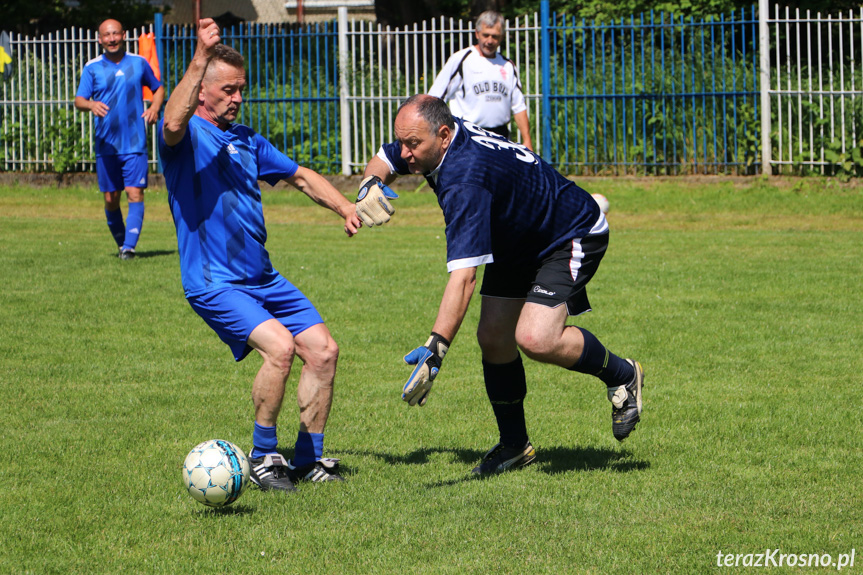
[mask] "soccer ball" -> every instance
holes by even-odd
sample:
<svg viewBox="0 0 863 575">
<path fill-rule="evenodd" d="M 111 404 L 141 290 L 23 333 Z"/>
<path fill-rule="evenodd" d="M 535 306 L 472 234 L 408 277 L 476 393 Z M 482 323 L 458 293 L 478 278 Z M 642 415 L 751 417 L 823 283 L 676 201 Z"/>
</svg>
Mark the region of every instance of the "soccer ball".
<svg viewBox="0 0 863 575">
<path fill-rule="evenodd" d="M 196 501 L 211 507 L 220 507 L 229 505 L 238 499 L 248 485 L 250 474 L 250 465 L 244 452 L 232 443 L 224 440 L 214 439 L 202 443 L 193 448 L 186 457 L 182 469 L 182 479 L 189 493 Z"/>
<path fill-rule="evenodd" d="M 593 198 L 597 203 L 604 214 L 607 214 L 610 206 L 609 201 L 604 195 L 597 193 L 593 193 L 595 194 L 591 194 Z"/>
</svg>

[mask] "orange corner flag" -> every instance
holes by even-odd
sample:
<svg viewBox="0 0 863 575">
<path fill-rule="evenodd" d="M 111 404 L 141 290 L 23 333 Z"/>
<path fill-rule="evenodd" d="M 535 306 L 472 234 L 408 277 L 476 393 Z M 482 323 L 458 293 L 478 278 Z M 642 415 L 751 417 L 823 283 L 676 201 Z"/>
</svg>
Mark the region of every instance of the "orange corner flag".
<svg viewBox="0 0 863 575">
<path fill-rule="evenodd" d="M 147 60 L 151 67 L 156 78 L 161 80 L 160 70 L 157 51 L 155 43 L 155 34 L 152 32 L 142 34 L 138 37 L 139 47 L 139 55 Z M 143 86 L 143 99 L 146 101 L 152 101 L 152 92 L 147 86 Z"/>
</svg>

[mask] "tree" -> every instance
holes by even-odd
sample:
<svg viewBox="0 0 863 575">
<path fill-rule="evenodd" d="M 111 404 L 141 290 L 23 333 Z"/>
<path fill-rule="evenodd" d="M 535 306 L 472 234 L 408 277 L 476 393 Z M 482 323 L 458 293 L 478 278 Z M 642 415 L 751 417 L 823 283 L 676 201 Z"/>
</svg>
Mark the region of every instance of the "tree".
<svg viewBox="0 0 863 575">
<path fill-rule="evenodd" d="M 616 20 L 649 11 L 673 13 L 677 16 L 703 18 L 729 14 L 752 6 L 755 0 L 549 0 L 550 11 L 591 20 Z M 540 4 L 535 0 L 376 0 L 376 14 L 379 22 L 393 26 L 401 26 L 441 16 L 474 20 L 483 10 L 496 10 L 502 12 L 508 19 L 536 12 Z M 836 14 L 861 7 L 861 0 L 787 0 L 782 4 L 824 14 Z"/>
<path fill-rule="evenodd" d="M 155 14 L 160 11 L 156 9 L 146 0 L 80 0 L 74 3 L 63 0 L 5 0 L 4 5 L 2 28 L 11 30 L 24 35 L 35 36 L 74 26 L 91 29 L 96 29 L 101 22 L 108 18 L 118 19 L 127 30 L 140 27 L 153 21 Z M 163 14 L 168 10 L 162 9 Z"/>
<path fill-rule="evenodd" d="M 507 0 L 376 0 L 375 5 L 376 17 L 381 25 L 402 26 L 444 16 L 458 19 L 473 20 L 483 11 L 492 10 L 503 12 L 507 4 Z M 536 2 L 528 2 L 535 6 Z"/>
<path fill-rule="evenodd" d="M 702 18 L 711 15 L 728 14 L 741 8 L 751 6 L 754 0 L 550 0 L 551 11 L 592 20 L 609 21 L 649 12 L 660 12 L 673 13 L 678 16 Z M 504 12 L 507 17 L 511 17 L 536 10 L 536 3 L 528 0 L 513 0 Z"/>
</svg>

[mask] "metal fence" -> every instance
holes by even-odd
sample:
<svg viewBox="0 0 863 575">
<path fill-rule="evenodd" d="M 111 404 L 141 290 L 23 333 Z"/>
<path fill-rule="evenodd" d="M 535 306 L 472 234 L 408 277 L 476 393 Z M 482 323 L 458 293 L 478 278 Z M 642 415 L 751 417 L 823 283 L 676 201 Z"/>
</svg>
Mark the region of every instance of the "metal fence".
<svg viewBox="0 0 863 575">
<path fill-rule="evenodd" d="M 247 73 L 247 87 L 238 121 L 251 127 L 303 165 L 325 172 L 337 172 L 340 167 L 338 34 L 333 22 L 315 24 L 301 28 L 295 25 L 262 25 L 252 24 L 232 27 L 222 32 L 223 41 L 244 55 Z M 167 93 L 180 81 L 194 53 L 196 42 L 196 31 L 193 26 L 162 26 L 160 62 Z"/>
<path fill-rule="evenodd" d="M 838 16 L 802 14 L 777 7 L 770 16 L 765 0 L 760 5 L 723 17 L 698 21 L 652 12 L 612 22 L 590 22 L 550 11 L 543 0 L 540 12 L 509 21 L 502 51 L 517 64 L 529 108 L 532 139 L 540 155 L 570 174 L 817 173 L 863 175 L 860 152 L 863 112 L 863 11 Z M 324 173 L 358 172 L 382 142 L 391 140 L 394 111 L 405 95 L 427 91 L 448 55 L 473 42 L 472 23 L 444 18 L 397 29 L 350 19 L 343 7 L 337 21 L 300 28 L 293 25 L 245 25 L 225 30 L 222 38 L 245 55 L 249 82 L 240 119 L 300 162 Z M 83 63 L 101 53 L 94 32 L 72 29 L 36 39 L 11 35 L 12 74 L 2 80 L 0 168 L 12 171 L 94 170 L 92 115 L 75 112 L 72 103 Z M 194 27 L 164 25 L 158 17 L 155 26 L 163 80 L 169 93 L 183 75 L 195 49 Z M 129 31 L 128 51 L 136 52 L 138 31 Z M 151 166 L 157 168 L 154 131 L 151 135 Z"/>
<path fill-rule="evenodd" d="M 548 77 L 544 83 L 549 97 L 547 112 L 543 114 L 548 126 L 544 131 L 547 158 L 575 173 L 638 173 L 659 174 L 748 172 L 757 160 L 758 127 L 757 14 L 753 7 L 725 18 L 687 21 L 664 13 L 651 13 L 598 25 L 566 16 L 550 15 Z"/>
<path fill-rule="evenodd" d="M 764 117 L 763 133 L 770 135 L 770 144 L 764 160 L 778 171 L 809 172 L 859 176 L 863 167 L 863 60 L 863 8 L 838 15 L 824 15 L 774 6 L 773 17 L 766 17 L 767 9 L 764 5 L 762 21 L 768 45 L 763 66 L 769 61 L 770 76 L 764 96 L 772 112 Z"/>
<path fill-rule="evenodd" d="M 473 23 L 467 21 L 442 18 L 400 29 L 394 29 L 363 21 L 346 22 L 349 61 L 345 64 L 345 73 L 350 122 L 350 143 L 343 148 L 345 161 L 342 172 L 362 168 L 382 143 L 392 141 L 394 115 L 399 103 L 409 95 L 427 92 L 449 55 L 474 43 Z M 540 129 L 536 120 L 539 116 L 541 97 L 541 68 L 539 56 L 539 14 L 507 22 L 505 39 L 500 50 L 515 62 L 519 72 L 531 120 L 531 137 L 535 143 Z M 513 129 L 511 136 L 519 142 L 522 135 Z"/>
<path fill-rule="evenodd" d="M 249 88 L 238 121 L 251 126 L 302 163 L 323 171 L 338 170 L 338 94 L 337 37 L 333 23 L 322 23 L 301 29 L 290 25 L 250 25 L 233 27 L 223 32 L 224 41 L 245 55 Z M 95 30 L 70 29 L 38 38 L 12 37 L 13 73 L 2 82 L 2 100 L 0 104 L 2 169 L 10 171 L 95 171 L 95 156 L 93 144 L 94 120 L 92 114 L 79 113 L 73 106 L 75 94 L 84 64 L 101 53 Z M 131 30 L 127 32 L 126 51 L 137 54 L 139 35 L 146 31 L 156 31 L 162 80 L 168 91 L 179 82 L 194 53 L 196 39 L 194 27 L 163 25 L 158 17 L 156 25 L 149 30 Z M 150 164 L 154 170 L 158 168 L 155 127 L 150 130 Z"/>
<path fill-rule="evenodd" d="M 73 28 L 37 38 L 11 35 L 11 73 L 7 73 L 1 83 L 2 147 L 2 169 L 17 171 L 41 171 L 52 170 L 59 164 L 60 172 L 64 169 L 94 170 L 92 118 L 76 114 L 72 105 L 84 63 L 101 53 L 94 31 Z M 130 41 L 127 48 L 133 52 L 136 44 Z"/>
</svg>

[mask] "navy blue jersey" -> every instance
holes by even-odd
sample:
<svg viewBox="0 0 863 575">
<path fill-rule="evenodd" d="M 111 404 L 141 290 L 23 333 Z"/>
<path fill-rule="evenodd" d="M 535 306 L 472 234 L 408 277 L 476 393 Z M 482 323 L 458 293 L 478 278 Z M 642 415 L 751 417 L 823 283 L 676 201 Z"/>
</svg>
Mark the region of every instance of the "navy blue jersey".
<svg viewBox="0 0 863 575">
<path fill-rule="evenodd" d="M 592 234 L 608 233 L 608 225 L 598 205 L 589 194 L 523 146 L 486 131 L 471 123 L 455 118 L 456 130 L 451 144 L 439 166 L 425 177 L 436 193 L 446 221 L 447 263 L 449 271 L 493 262 L 515 266 L 538 266 L 546 257 L 572 240 Z M 389 164 L 392 174 L 409 174 L 407 163 L 400 157 L 401 143 L 395 142 L 382 145 L 378 156 Z"/>
<path fill-rule="evenodd" d="M 164 119 L 158 125 L 159 149 L 172 213 L 177 232 L 182 280 L 186 297 L 214 290 L 229 285 L 264 285 L 277 277 L 265 246 L 267 236 L 258 181 L 263 180 L 272 185 L 297 173 L 298 165 L 252 129 L 240 124 L 231 124 L 224 132 L 205 119 L 195 115 L 190 119 L 184 138 L 174 147 L 166 145 L 163 134 Z"/>
</svg>

